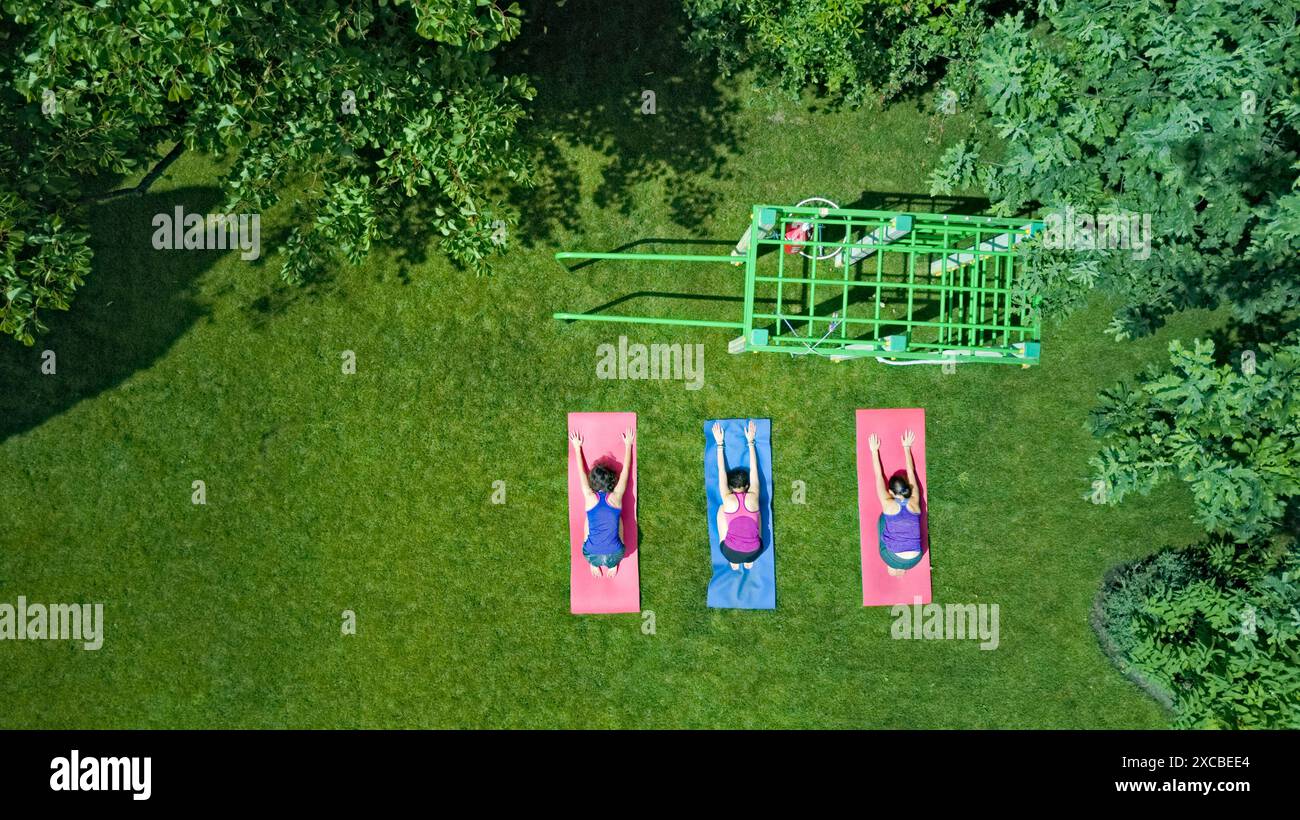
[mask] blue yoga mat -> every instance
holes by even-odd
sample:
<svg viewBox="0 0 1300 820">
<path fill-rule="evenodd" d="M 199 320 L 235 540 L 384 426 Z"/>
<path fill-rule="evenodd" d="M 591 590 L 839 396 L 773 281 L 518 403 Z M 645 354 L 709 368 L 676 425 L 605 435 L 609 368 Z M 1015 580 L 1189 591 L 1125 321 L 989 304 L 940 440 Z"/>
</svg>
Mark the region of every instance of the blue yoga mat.
<svg viewBox="0 0 1300 820">
<path fill-rule="evenodd" d="M 772 509 L 772 475 L 770 434 L 771 424 L 769 419 L 756 419 L 755 452 L 757 457 L 760 481 L 759 494 L 763 550 L 752 569 L 733 570 L 720 551 L 717 518 L 721 497 L 718 486 L 715 445 L 712 430 L 715 420 L 723 425 L 727 469 L 749 468 L 748 449 L 744 431 L 749 419 L 708 420 L 704 426 L 705 444 L 704 465 L 712 571 L 706 603 L 711 608 L 770 609 L 776 608 L 776 593 Z"/>
</svg>

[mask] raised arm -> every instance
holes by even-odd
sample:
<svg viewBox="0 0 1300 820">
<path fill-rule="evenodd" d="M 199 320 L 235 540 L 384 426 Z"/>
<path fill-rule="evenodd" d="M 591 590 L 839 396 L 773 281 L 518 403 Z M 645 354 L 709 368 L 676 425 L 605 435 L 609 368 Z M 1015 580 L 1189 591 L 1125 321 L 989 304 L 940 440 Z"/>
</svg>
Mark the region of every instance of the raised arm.
<svg viewBox="0 0 1300 820">
<path fill-rule="evenodd" d="M 746 430 L 746 437 L 748 446 L 749 466 L 749 487 L 751 492 L 757 493 L 759 489 L 759 473 L 755 450 L 756 425 L 754 421 L 750 420 Z"/>
<path fill-rule="evenodd" d="M 877 495 L 883 511 L 888 509 L 888 505 L 891 500 L 887 492 L 882 464 L 879 453 L 880 441 L 876 434 L 872 433 L 869 437 L 869 446 L 871 454 Z"/>
<path fill-rule="evenodd" d="M 912 451 L 912 445 L 915 439 L 914 433 L 909 429 L 902 434 L 902 443 L 904 450 L 908 485 L 913 488 L 912 496 L 909 500 L 908 505 L 914 512 L 919 511 L 920 497 L 920 490 L 916 476 Z"/>
<path fill-rule="evenodd" d="M 634 434 L 631 428 L 627 428 L 622 436 L 624 444 L 624 455 L 620 474 L 613 495 L 616 504 L 620 502 L 625 491 L 629 477 L 633 446 Z"/>
<path fill-rule="evenodd" d="M 576 431 L 571 431 L 570 440 L 576 456 L 581 486 L 585 498 L 589 498 L 594 495 L 591 489 L 588 478 L 582 447 L 583 441 L 580 434 Z"/>
<path fill-rule="evenodd" d="M 718 482 L 720 496 L 725 500 L 728 493 L 725 456 L 724 451 L 724 434 L 720 423 L 715 422 L 713 429 L 713 434 L 716 446 L 716 455 Z"/>
</svg>

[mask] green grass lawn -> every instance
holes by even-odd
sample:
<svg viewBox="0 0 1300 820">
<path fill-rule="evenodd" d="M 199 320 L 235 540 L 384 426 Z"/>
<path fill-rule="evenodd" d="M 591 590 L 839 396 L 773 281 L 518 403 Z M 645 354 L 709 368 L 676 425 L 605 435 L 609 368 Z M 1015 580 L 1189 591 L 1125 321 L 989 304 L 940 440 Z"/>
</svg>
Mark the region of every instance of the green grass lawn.
<svg viewBox="0 0 1300 820">
<path fill-rule="evenodd" d="M 512 198 L 526 212 L 514 250 L 489 279 L 458 271 L 411 236 L 309 288 L 279 285 L 275 254 L 249 264 L 233 253 L 153 251 L 152 214 L 218 208 L 217 165 L 186 155 L 146 197 L 107 203 L 94 211 L 95 270 L 72 308 L 32 350 L 0 342 L 0 601 L 104 602 L 108 628 L 98 653 L 54 641 L 0 643 L 0 726 L 14 727 L 1161 727 L 1168 718 L 1106 662 L 1087 623 L 1088 607 L 1107 567 L 1198 536 L 1185 499 L 1174 489 L 1113 510 L 1089 505 L 1086 418 L 1099 389 L 1162 357 L 1167 340 L 1211 329 L 1215 316 L 1186 314 L 1153 338 L 1118 345 L 1104 337 L 1107 304 L 1045 327 L 1042 367 L 899 368 L 770 354 L 728 356 L 726 331 L 559 324 L 552 310 L 586 310 L 633 291 L 740 295 L 738 269 L 598 265 L 567 273 L 550 258 L 557 249 L 606 250 L 642 238 L 737 239 L 753 203 L 825 195 L 845 205 L 975 212 L 978 201 L 927 202 L 925 177 L 941 150 L 974 126 L 971 116 L 937 119 L 917 101 L 850 113 L 770 98 L 674 50 L 674 26 L 653 16 L 534 35 L 514 59 L 536 77 L 542 185 Z M 1001 647 L 982 652 L 974 641 L 891 641 L 889 610 L 861 608 L 852 414 L 856 407 L 925 406 L 935 601 L 1000 605 Z M 655 612 L 656 635 L 642 634 L 642 617 L 569 615 L 564 414 L 581 409 L 638 412 L 642 607 Z M 773 612 L 711 611 L 704 606 L 709 569 L 700 424 L 706 417 L 772 417 L 779 608 Z M 704 343 L 705 387 L 690 392 L 679 382 L 597 380 L 597 346 L 625 334 L 634 342 Z M 739 303 L 646 296 L 617 310 L 735 318 Z M 622 31 L 643 22 L 656 35 L 637 48 Z M 58 375 L 39 375 L 41 350 L 57 352 Z M 641 90 L 656 90 L 658 114 L 638 114 Z M 358 635 L 340 635 L 340 612 L 356 611 Z M 793 480 L 807 482 L 807 505 L 789 503 Z M 193 480 L 207 482 L 207 506 L 190 503 Z M 283 226 L 271 213 L 262 221 L 265 246 Z M 507 504 L 490 503 L 495 480 L 507 481 Z M 341 373 L 343 350 L 356 351 L 357 374 Z"/>
</svg>

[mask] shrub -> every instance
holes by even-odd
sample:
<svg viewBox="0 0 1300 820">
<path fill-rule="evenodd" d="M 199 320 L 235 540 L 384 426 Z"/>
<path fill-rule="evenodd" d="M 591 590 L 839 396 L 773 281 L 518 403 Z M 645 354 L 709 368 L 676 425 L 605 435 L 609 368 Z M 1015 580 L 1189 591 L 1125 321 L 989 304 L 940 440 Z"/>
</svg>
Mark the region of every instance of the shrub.
<svg viewBox="0 0 1300 820">
<path fill-rule="evenodd" d="M 1133 387 L 1122 383 L 1106 391 L 1091 418 L 1092 432 L 1105 443 L 1094 459 L 1093 501 L 1114 505 L 1176 476 L 1190 487 L 1197 519 L 1209 533 L 1205 541 L 1188 550 L 1162 553 L 1109 574 L 1094 608 L 1093 621 L 1106 651 L 1125 673 L 1174 710 L 1179 726 L 1240 728 L 1300 726 L 1300 552 L 1295 539 L 1300 490 L 1300 340 L 1295 336 L 1244 360 L 1241 368 L 1214 363 L 1214 344 L 1197 340 L 1190 351 L 1176 341 L 1170 345 L 1170 367 L 1149 369 Z"/>
<path fill-rule="evenodd" d="M 1108 654 L 1126 674 L 1174 712 L 1177 726 L 1208 728 L 1300 728 L 1300 553 L 1290 550 L 1278 569 L 1249 584 L 1222 577 L 1204 558 L 1204 550 L 1170 550 L 1113 572 L 1106 581 L 1094 607 L 1093 624 Z"/>
</svg>

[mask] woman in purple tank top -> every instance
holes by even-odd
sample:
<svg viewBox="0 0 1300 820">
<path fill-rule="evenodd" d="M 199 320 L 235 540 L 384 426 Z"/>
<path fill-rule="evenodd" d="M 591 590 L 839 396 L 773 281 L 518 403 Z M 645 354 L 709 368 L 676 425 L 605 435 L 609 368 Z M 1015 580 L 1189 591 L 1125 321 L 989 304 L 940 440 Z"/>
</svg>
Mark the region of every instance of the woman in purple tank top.
<svg viewBox="0 0 1300 820">
<path fill-rule="evenodd" d="M 713 432 L 716 445 L 719 491 L 723 501 L 716 515 L 720 550 L 733 570 L 752 569 L 754 560 L 762 553 L 760 500 L 758 491 L 759 477 L 755 448 L 756 425 L 751 419 L 745 431 L 748 449 L 749 467 L 727 470 L 724 449 L 724 433 L 720 423 L 714 423 Z"/>
<path fill-rule="evenodd" d="M 906 430 L 901 437 L 906 463 L 906 479 L 896 474 L 886 482 L 879 452 L 880 440 L 874 432 L 870 435 L 869 442 L 874 468 L 876 488 L 882 511 L 878 526 L 881 556 L 891 575 L 898 576 L 920 563 L 923 552 L 922 533 L 922 510 L 911 449 L 914 438 L 912 431 Z"/>
<path fill-rule="evenodd" d="M 577 458 L 578 470 L 585 502 L 584 539 L 582 552 L 588 563 L 593 577 L 604 577 L 612 579 L 616 577 L 619 564 L 626 554 L 623 537 L 622 504 L 628 481 L 634 434 L 629 427 L 622 436 L 625 447 L 623 460 L 617 476 L 612 468 L 602 464 L 594 465 L 588 474 L 585 468 L 581 435 L 576 431 L 571 432 L 570 439 Z"/>
</svg>

